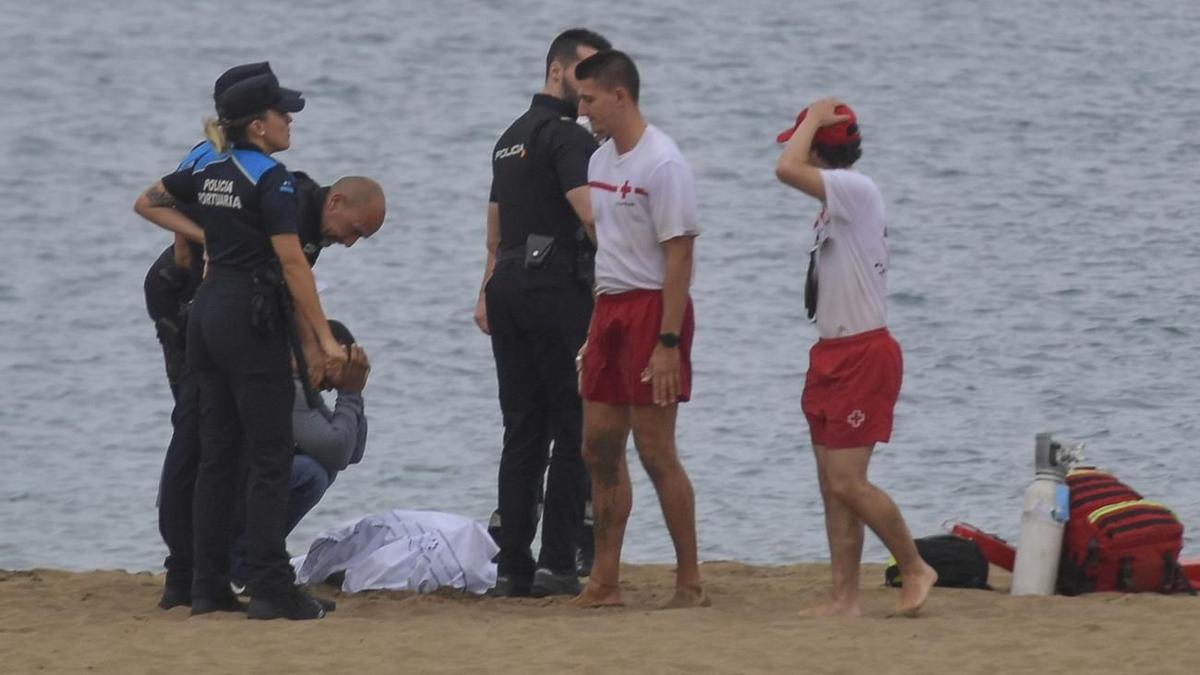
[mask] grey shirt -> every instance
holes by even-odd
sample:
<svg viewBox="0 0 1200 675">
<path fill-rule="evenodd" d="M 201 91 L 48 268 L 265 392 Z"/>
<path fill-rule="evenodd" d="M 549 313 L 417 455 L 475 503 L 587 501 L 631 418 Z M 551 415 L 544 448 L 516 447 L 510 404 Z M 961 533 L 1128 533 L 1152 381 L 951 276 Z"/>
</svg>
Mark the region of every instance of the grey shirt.
<svg viewBox="0 0 1200 675">
<path fill-rule="evenodd" d="M 329 472 L 331 477 L 351 464 L 361 461 L 364 452 L 368 426 L 364 411 L 364 402 L 360 393 L 339 391 L 333 411 L 323 403 L 317 408 L 310 408 L 305 397 L 303 387 L 299 379 L 295 379 L 296 392 L 293 417 L 294 440 L 298 451 L 313 458 Z"/>
</svg>

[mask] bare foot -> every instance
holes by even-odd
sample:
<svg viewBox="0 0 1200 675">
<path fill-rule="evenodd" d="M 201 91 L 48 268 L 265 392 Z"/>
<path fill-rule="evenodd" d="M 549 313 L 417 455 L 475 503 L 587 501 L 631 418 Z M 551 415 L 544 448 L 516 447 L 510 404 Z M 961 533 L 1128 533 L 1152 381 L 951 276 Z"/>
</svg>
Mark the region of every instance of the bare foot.
<svg viewBox="0 0 1200 675">
<path fill-rule="evenodd" d="M 612 586 L 588 583 L 582 593 L 570 600 L 567 604 L 577 608 L 624 607 L 618 584 Z"/>
<path fill-rule="evenodd" d="M 936 571 L 922 561 L 922 569 L 916 573 L 902 573 L 903 582 L 900 599 L 896 608 L 895 616 L 915 617 L 928 598 L 931 590 L 938 579 Z"/>
<path fill-rule="evenodd" d="M 824 604 L 804 610 L 799 614 L 803 617 L 818 618 L 857 618 L 861 615 L 861 611 L 857 601 L 843 601 L 831 600 Z"/>
<path fill-rule="evenodd" d="M 678 587 L 674 595 L 661 609 L 681 609 L 703 607 L 708 607 L 712 605 L 711 600 L 703 588 Z"/>
</svg>

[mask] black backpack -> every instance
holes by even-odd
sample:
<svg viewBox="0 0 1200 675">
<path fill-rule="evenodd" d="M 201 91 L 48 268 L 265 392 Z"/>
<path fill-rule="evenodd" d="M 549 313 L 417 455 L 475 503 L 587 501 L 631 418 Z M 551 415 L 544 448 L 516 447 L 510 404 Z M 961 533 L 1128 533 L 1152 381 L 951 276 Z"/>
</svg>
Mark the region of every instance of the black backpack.
<svg viewBox="0 0 1200 675">
<path fill-rule="evenodd" d="M 969 588 L 991 590 L 987 582 L 989 570 L 988 561 L 976 543 L 954 535 L 945 534 L 926 537 L 914 540 L 920 556 L 938 573 L 939 578 L 935 585 L 940 587 Z M 888 586 L 899 587 L 902 583 L 898 566 L 893 559 L 885 571 L 885 581 Z"/>
</svg>

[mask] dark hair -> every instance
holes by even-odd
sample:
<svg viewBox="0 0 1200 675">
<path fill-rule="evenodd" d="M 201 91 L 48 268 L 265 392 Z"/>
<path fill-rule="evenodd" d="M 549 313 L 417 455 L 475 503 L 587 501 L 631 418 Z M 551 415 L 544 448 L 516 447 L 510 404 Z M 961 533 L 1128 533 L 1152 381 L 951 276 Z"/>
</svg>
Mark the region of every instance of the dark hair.
<svg viewBox="0 0 1200 675">
<path fill-rule="evenodd" d="M 549 76 L 551 65 L 556 61 L 565 66 L 574 65 L 578 59 L 578 50 L 580 46 L 588 46 L 599 51 L 611 49 L 611 44 L 607 39 L 595 32 L 582 28 L 573 28 L 560 33 L 552 42 L 546 56 L 545 78 Z"/>
<path fill-rule="evenodd" d="M 813 148 L 821 159 L 824 162 L 832 168 L 847 168 L 853 165 L 862 155 L 861 140 L 854 140 L 844 144 L 835 146 L 827 146 L 814 143 Z M 855 133 L 856 129 L 851 129 L 850 133 Z"/>
<path fill-rule="evenodd" d="M 339 321 L 330 319 L 328 323 L 332 334 L 335 340 L 340 344 L 348 346 L 355 344 L 355 338 L 346 326 Z"/>
<path fill-rule="evenodd" d="M 637 68 L 632 59 L 626 54 L 618 50 L 609 49 L 599 51 L 581 62 L 576 67 L 575 75 L 578 80 L 593 79 L 610 89 L 614 89 L 619 86 L 626 89 L 634 103 L 638 103 L 640 84 L 640 80 Z"/>
</svg>

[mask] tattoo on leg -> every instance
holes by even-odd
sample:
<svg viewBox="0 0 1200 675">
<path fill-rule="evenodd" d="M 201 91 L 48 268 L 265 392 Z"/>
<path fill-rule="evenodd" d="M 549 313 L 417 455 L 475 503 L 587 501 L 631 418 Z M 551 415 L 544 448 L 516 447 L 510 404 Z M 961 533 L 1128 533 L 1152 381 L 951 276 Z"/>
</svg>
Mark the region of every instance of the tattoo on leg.
<svg viewBox="0 0 1200 675">
<path fill-rule="evenodd" d="M 145 193 L 152 206 L 157 207 L 173 207 L 176 203 L 175 198 L 164 190 L 160 189 L 158 184 L 149 188 Z"/>
<path fill-rule="evenodd" d="M 596 479 L 601 485 L 607 488 L 615 487 L 618 483 L 620 461 L 625 450 L 624 444 L 625 440 L 624 434 L 613 431 L 601 431 L 593 434 L 589 440 L 590 447 L 596 458 L 591 468 Z"/>
</svg>

